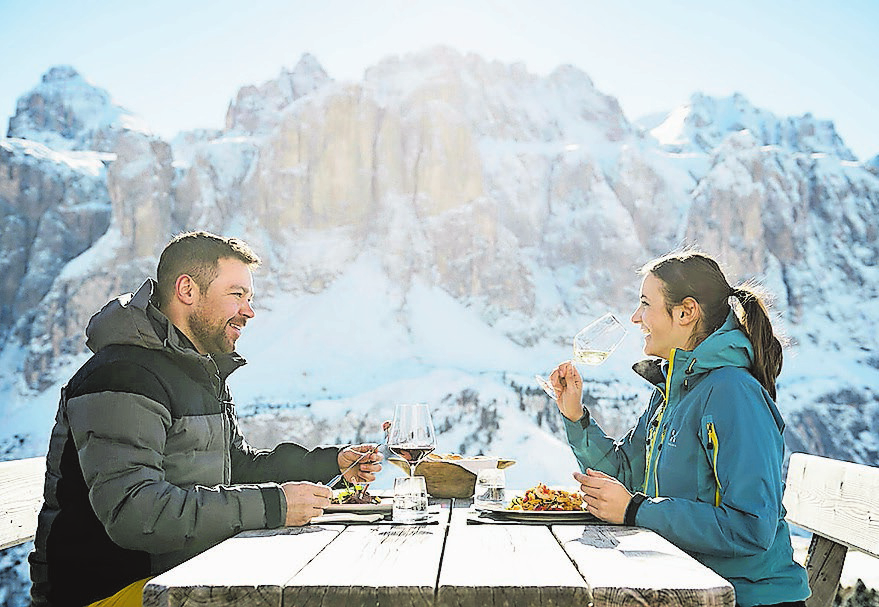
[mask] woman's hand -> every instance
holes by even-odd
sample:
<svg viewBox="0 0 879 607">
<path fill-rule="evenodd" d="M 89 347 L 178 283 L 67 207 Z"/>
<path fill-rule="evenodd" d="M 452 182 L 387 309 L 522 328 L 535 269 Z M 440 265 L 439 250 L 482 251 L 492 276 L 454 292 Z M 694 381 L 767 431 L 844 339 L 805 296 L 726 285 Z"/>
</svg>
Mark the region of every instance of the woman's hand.
<svg viewBox="0 0 879 607">
<path fill-rule="evenodd" d="M 583 417 L 583 407 L 581 403 L 582 393 L 582 380 L 576 368 L 569 360 L 560 364 L 551 374 L 550 381 L 557 395 L 557 404 L 560 411 L 569 421 L 577 421 Z"/>
<path fill-rule="evenodd" d="M 626 509 L 632 496 L 622 483 L 615 478 L 597 470 L 587 469 L 586 474 L 574 473 L 574 478 L 581 483 L 580 491 L 584 494 L 588 512 L 605 521 L 616 524 L 622 524 L 624 521 Z"/>
</svg>

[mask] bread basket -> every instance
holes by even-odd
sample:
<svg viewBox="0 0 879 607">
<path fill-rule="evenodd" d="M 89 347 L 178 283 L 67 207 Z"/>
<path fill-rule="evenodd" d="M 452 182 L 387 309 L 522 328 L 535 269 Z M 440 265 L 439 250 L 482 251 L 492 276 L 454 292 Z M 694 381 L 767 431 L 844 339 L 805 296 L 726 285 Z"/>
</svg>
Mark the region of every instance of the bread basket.
<svg viewBox="0 0 879 607">
<path fill-rule="evenodd" d="M 442 456 L 432 454 L 415 466 L 415 476 L 424 476 L 429 496 L 440 498 L 466 498 L 474 495 L 476 475 L 455 462 L 476 461 L 480 459 L 489 459 L 484 457 Z M 410 470 L 410 462 L 398 457 L 391 457 L 387 460 L 396 465 L 408 475 Z M 515 460 L 503 459 L 498 459 L 497 467 L 503 469 L 515 464 Z"/>
</svg>

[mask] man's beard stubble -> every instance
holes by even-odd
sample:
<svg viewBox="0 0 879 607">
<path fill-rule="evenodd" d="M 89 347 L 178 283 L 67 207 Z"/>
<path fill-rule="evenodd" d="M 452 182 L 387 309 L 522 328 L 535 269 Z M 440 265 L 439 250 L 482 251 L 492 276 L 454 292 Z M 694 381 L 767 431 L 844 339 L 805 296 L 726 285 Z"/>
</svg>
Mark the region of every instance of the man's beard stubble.
<svg viewBox="0 0 879 607">
<path fill-rule="evenodd" d="M 234 351 L 235 342 L 227 336 L 226 330 L 229 320 L 212 320 L 200 305 L 195 311 L 190 319 L 190 328 L 198 343 L 205 349 L 207 354 L 230 353 Z"/>
</svg>

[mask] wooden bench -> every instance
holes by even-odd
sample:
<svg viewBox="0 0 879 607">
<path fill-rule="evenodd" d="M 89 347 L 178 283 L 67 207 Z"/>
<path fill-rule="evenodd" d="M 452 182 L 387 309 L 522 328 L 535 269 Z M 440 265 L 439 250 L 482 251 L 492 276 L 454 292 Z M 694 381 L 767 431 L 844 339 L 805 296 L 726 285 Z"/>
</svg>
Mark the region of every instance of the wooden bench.
<svg viewBox="0 0 879 607">
<path fill-rule="evenodd" d="M 806 601 L 807 607 L 826 607 L 831 605 L 836 593 L 848 549 L 856 549 L 879 559 L 879 468 L 799 453 L 794 453 L 790 459 L 786 488 L 783 501 L 789 522 L 813 533 L 806 564 L 812 596 Z"/>
<path fill-rule="evenodd" d="M 0 514 L 0 550 L 30 541 L 34 536 L 37 525 L 37 516 L 42 505 L 45 469 L 45 457 L 0 462 Z"/>
</svg>

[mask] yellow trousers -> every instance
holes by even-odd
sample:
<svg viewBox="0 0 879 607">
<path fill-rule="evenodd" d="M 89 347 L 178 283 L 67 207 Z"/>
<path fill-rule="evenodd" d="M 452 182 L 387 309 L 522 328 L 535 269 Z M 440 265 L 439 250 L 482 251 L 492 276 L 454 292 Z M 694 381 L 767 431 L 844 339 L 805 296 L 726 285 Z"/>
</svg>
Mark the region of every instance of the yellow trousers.
<svg viewBox="0 0 879 607">
<path fill-rule="evenodd" d="M 142 607 L 142 595 L 144 586 L 151 578 L 144 578 L 125 587 L 110 597 L 92 603 L 86 607 Z"/>
</svg>

